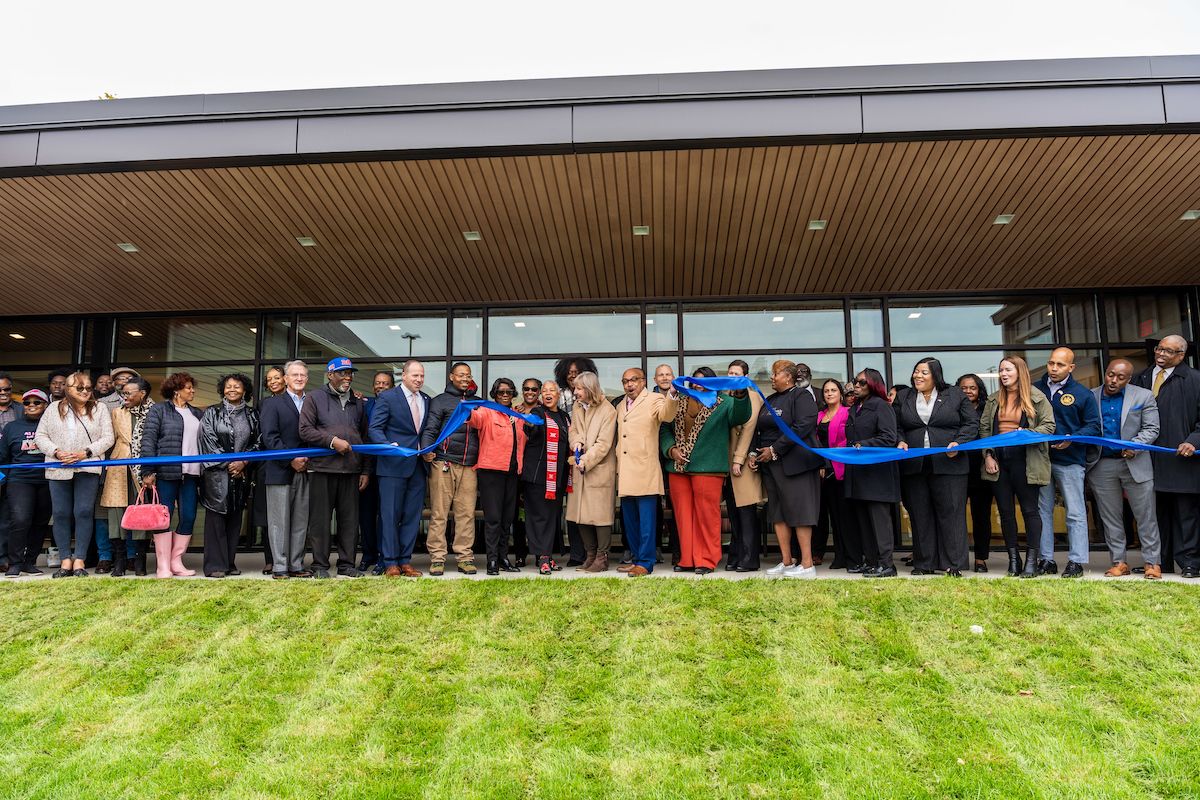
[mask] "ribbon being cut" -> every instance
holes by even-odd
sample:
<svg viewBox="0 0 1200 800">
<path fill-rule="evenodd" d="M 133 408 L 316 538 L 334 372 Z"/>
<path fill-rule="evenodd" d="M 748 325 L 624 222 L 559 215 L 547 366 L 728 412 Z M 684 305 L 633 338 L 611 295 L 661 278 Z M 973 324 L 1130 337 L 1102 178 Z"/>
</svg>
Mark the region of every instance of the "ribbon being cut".
<svg viewBox="0 0 1200 800">
<path fill-rule="evenodd" d="M 0 481 L 4 480 L 6 471 L 14 469 L 79 468 L 85 467 L 201 463 L 218 463 L 234 461 L 262 461 L 289 460 L 295 458 L 316 458 L 330 455 L 330 450 L 323 448 L 302 448 L 298 449 L 184 456 L 173 456 L 81 461 L 71 465 L 53 461 L 38 463 L 0 464 Z M 354 451 L 378 457 L 414 457 L 433 451 L 467 420 L 472 410 L 478 407 L 490 408 L 534 425 L 544 424 L 540 417 L 518 413 L 509 407 L 488 400 L 465 400 L 457 406 L 433 443 L 421 450 L 395 445 L 364 444 L 351 446 Z"/>
<path fill-rule="evenodd" d="M 1177 449 L 1104 437 L 1043 434 L 1021 429 L 961 444 L 954 448 L 933 448 L 849 447 L 829 448 L 815 447 L 804 441 L 789 426 L 781 423 L 778 413 L 754 381 L 744 376 L 731 377 L 701 378 L 682 377 L 675 379 L 672 384 L 681 394 L 691 397 L 708 407 L 715 404 L 718 392 L 748 389 L 756 392 L 761 396 L 774 421 L 784 435 L 800 446 L 829 460 L 845 464 L 862 465 L 877 464 L 951 452 L 998 449 L 998 448 L 1067 441 L 1097 446 L 1167 453 L 1175 453 Z"/>
</svg>

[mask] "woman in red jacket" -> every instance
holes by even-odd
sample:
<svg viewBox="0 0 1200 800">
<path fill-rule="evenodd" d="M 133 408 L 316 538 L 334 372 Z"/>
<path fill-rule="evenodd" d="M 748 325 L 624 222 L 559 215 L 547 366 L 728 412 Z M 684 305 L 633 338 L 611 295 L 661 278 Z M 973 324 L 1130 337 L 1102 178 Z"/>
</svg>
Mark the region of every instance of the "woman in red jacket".
<svg viewBox="0 0 1200 800">
<path fill-rule="evenodd" d="M 478 432 L 479 452 L 475 467 L 483 515 L 488 575 L 498 575 L 500 571 L 519 572 L 519 568 L 509 563 L 507 557 L 508 537 L 515 516 L 519 479 L 526 439 L 523 421 L 490 408 L 475 408 L 471 414 L 468 424 Z M 515 383 L 507 378 L 498 378 L 493 383 L 488 396 L 501 405 L 511 406 L 516 393 Z"/>
</svg>

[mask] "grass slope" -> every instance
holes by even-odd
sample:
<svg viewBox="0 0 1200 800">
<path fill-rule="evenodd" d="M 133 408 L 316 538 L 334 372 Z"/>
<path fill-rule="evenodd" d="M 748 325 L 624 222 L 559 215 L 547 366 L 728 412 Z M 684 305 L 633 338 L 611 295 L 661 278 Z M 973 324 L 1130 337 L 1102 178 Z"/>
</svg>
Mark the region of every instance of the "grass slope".
<svg viewBox="0 0 1200 800">
<path fill-rule="evenodd" d="M 0 797 L 448 798 L 799 797 L 1100 797 L 1131 798 L 1196 796 L 1200 784 L 1199 592 L 1188 586 L 1053 581 L 954 581 L 828 582 L 651 580 L 391 582 L 127 581 L 94 579 L 3 587 L 0 595 Z"/>
</svg>

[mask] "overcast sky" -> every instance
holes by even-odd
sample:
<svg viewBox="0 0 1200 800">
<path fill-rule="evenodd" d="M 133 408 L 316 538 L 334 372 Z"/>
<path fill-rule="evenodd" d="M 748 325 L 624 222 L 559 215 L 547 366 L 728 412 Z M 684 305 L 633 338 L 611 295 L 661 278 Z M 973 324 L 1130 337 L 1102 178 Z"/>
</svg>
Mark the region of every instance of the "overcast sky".
<svg viewBox="0 0 1200 800">
<path fill-rule="evenodd" d="M 597 2 L 399 2 L 223 0 L 196 2 L 63 0 L 62 2 L 6 2 L 0 60 L 0 105 L 93 99 L 105 92 L 128 97 L 326 87 L 643 73 L 986 60 L 1180 54 L 1200 52 L 1200 0 L 1017 0 L 769 2 L 695 0 L 687 3 L 608 0 Z"/>
</svg>

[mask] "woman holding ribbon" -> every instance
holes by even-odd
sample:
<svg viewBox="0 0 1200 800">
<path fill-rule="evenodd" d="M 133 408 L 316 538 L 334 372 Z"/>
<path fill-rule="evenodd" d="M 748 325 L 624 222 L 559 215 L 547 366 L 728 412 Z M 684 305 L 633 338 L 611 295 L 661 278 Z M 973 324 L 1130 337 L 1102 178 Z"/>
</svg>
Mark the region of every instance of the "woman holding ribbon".
<svg viewBox="0 0 1200 800">
<path fill-rule="evenodd" d="M 812 527 L 818 522 L 820 506 L 820 471 L 825 460 L 783 433 L 782 427 L 811 447 L 816 447 L 817 404 L 807 388 L 798 387 L 796 363 L 782 359 L 773 362 L 771 379 L 774 390 L 760 411 L 756 429 L 757 454 L 752 463 L 755 468 L 763 470 L 768 502 L 768 511 L 781 552 L 781 563 L 767 570 L 768 574 L 807 578 L 816 577 L 811 550 Z M 790 544 L 794 530 L 800 551 L 798 560 L 793 557 Z"/>
<path fill-rule="evenodd" d="M 1008 576 L 1035 577 L 1042 531 L 1038 502 L 1040 487 L 1049 484 L 1051 473 L 1048 444 L 1044 443 L 1002 447 L 984 450 L 982 478 L 994 483 L 995 498 L 1009 560 Z M 1021 357 L 1011 356 L 1001 360 L 998 371 L 1000 388 L 987 399 L 980 421 L 980 438 L 1022 430 L 1045 434 L 1054 434 L 1055 426 L 1052 406 L 1044 394 L 1032 384 L 1027 364 Z M 1027 540 L 1026 564 L 1022 567 L 1017 540 L 1016 501 L 1020 504 Z"/>
<path fill-rule="evenodd" d="M 746 388 L 717 395 L 715 404 L 708 408 L 692 396 L 678 404 L 673 422 L 660 427 L 660 449 L 665 458 L 669 487 L 680 539 L 680 558 L 675 571 L 694 571 L 700 575 L 712 573 L 721 557 L 721 496 L 724 479 L 730 468 L 729 457 L 730 431 L 750 420 L 751 407 Z M 693 372 L 693 378 L 715 378 L 715 372 L 710 367 L 702 367 Z"/>
<path fill-rule="evenodd" d="M 477 431 L 479 439 L 479 453 L 475 468 L 484 522 L 484 531 L 487 563 L 486 574 L 495 576 L 502 572 L 517 572 L 520 568 L 510 564 L 507 558 L 508 537 L 516 514 L 518 488 L 526 442 L 525 426 L 519 419 L 490 408 L 480 407 L 472 410 L 468 424 Z M 494 402 L 510 408 L 516 393 L 516 385 L 511 379 L 500 377 L 493 382 L 489 395 Z"/>
<path fill-rule="evenodd" d="M 553 548 L 560 535 L 559 525 L 562 514 L 564 495 L 571 491 L 569 480 L 569 422 L 567 413 L 559 407 L 560 391 L 557 381 L 549 380 L 542 384 L 539 405 L 528 413 L 543 420 L 543 424 L 525 423 L 526 440 L 521 472 L 526 519 L 526 533 L 529 549 L 535 557 L 540 575 L 548 575 L 562 568 L 551 558 Z"/>
<path fill-rule="evenodd" d="M 597 374 L 590 371 L 582 371 L 574 379 L 575 404 L 572 411 L 569 435 L 572 489 L 567 499 L 566 520 L 577 524 L 586 555 L 585 562 L 576 570 L 594 573 L 609 570 L 609 550 L 615 513 L 616 469 L 615 435 L 618 413 L 604 395 Z"/>
<path fill-rule="evenodd" d="M 969 463 L 967 497 L 970 507 L 974 557 L 974 573 L 986 573 L 992 534 L 992 520 L 993 488 L 992 483 L 982 478 L 983 454 L 980 450 L 968 451 Z M 975 374 L 971 373 L 959 377 L 956 384 L 971 403 L 980 419 L 987 400 L 987 393 L 982 378 Z"/>
<path fill-rule="evenodd" d="M 946 383 L 940 361 L 934 358 L 921 358 L 912 369 L 912 390 L 902 395 L 895 405 L 901 439 L 898 449 L 947 447 L 947 453 L 904 460 L 900 466 L 907 508 L 913 523 L 914 539 L 913 575 L 927 575 L 942 569 L 948 576 L 959 577 L 967 567 L 967 534 L 965 521 L 969 460 L 953 450 L 961 444 L 974 440 L 978 434 L 978 420 L 975 410 L 964 393 Z"/>
<path fill-rule="evenodd" d="M 892 512 L 900 497 L 899 471 L 895 461 L 872 464 L 845 464 L 845 497 L 854 510 L 865 560 L 862 565 L 848 567 L 848 571 L 861 571 L 864 577 L 893 577 L 898 574 L 892 559 L 894 546 Z M 854 381 L 856 400 L 849 413 L 846 428 L 846 443 L 857 448 L 868 447 L 893 448 L 899 441 L 896 425 L 896 417 L 887 400 L 887 390 L 882 375 L 876 370 L 868 368 L 858 373 Z"/>
</svg>

